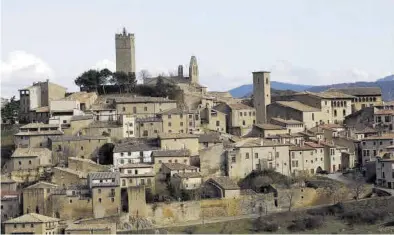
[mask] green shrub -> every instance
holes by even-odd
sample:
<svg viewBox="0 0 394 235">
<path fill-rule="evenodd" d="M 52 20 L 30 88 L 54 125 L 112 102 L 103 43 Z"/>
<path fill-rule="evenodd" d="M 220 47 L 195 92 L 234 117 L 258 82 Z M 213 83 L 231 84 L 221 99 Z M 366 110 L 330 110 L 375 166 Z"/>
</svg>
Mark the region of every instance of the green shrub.
<svg viewBox="0 0 394 235">
<path fill-rule="evenodd" d="M 263 218 L 258 218 L 253 221 L 253 230 L 256 232 L 264 231 L 265 232 L 274 232 L 278 231 L 279 227 L 278 224 L 272 221 L 264 221 Z"/>
</svg>

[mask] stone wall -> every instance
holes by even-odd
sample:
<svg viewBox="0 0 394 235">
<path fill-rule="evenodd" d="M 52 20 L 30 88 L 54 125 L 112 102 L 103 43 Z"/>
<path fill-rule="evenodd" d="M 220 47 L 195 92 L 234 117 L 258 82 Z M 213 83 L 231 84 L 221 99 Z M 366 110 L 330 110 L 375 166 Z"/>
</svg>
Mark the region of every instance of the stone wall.
<svg viewBox="0 0 394 235">
<path fill-rule="evenodd" d="M 72 219 L 73 220 L 81 218 L 86 218 L 93 217 L 93 213 L 92 200 L 89 198 L 81 198 L 78 196 L 55 195 L 51 195 L 50 198 L 52 209 L 53 217 L 57 217 L 63 220 L 68 220 Z"/>
<path fill-rule="evenodd" d="M 264 214 L 266 210 L 268 213 L 288 210 L 289 206 L 289 200 L 287 196 L 288 190 L 278 190 L 278 197 L 274 197 L 273 193 L 267 194 L 257 194 L 243 195 L 239 198 L 219 199 L 210 199 L 198 201 L 192 201 L 168 203 L 162 203 L 148 204 L 147 209 L 147 217 L 153 224 L 160 225 L 166 225 L 183 222 L 199 220 L 203 218 L 206 219 L 218 217 L 236 216 L 259 213 L 260 205 L 262 208 Z M 293 192 L 292 204 L 293 204 L 292 208 L 298 208 L 308 206 L 312 204 L 317 194 L 315 190 L 310 188 L 296 188 Z"/>
<path fill-rule="evenodd" d="M 69 168 L 76 171 L 80 171 L 85 173 L 94 172 L 107 171 L 108 169 L 108 167 L 107 166 L 98 164 L 92 161 L 87 159 L 69 158 L 68 161 L 68 168 Z"/>
<path fill-rule="evenodd" d="M 204 178 L 216 175 L 216 176 L 221 175 L 224 173 L 225 169 L 221 169 L 221 166 L 224 166 L 225 154 L 225 152 L 223 144 L 217 144 L 212 146 L 205 149 L 199 151 L 200 165 L 200 171 Z"/>
</svg>

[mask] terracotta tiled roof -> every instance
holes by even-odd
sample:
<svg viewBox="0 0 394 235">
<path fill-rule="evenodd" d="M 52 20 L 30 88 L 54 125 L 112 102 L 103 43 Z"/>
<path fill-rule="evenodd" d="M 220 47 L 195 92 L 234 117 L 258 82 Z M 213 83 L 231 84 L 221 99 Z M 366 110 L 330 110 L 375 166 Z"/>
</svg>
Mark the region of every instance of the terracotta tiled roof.
<svg viewBox="0 0 394 235">
<path fill-rule="evenodd" d="M 107 140 L 107 138 L 102 136 L 68 136 L 65 135 L 61 136 L 57 136 L 49 137 L 50 140 L 54 142 L 70 141 L 74 141 L 91 140 Z"/>
<path fill-rule="evenodd" d="M 50 157 L 52 153 L 51 150 L 50 150 L 46 148 L 17 148 L 14 152 L 11 157 L 13 158 L 22 157 Z"/>
<path fill-rule="evenodd" d="M 291 119 L 287 120 L 289 119 L 284 119 L 277 117 L 273 117 L 275 118 L 271 118 L 272 120 L 286 124 L 292 125 L 299 124 L 303 124 L 303 122 L 296 120 Z"/>
<path fill-rule="evenodd" d="M 180 149 L 178 150 L 160 150 L 152 152 L 152 156 L 155 157 L 177 157 L 190 156 L 190 151 L 187 149 Z"/>
<path fill-rule="evenodd" d="M 28 187 L 25 189 L 29 189 L 44 188 L 55 188 L 59 187 L 55 184 L 50 183 L 42 181 L 39 182 Z"/>
<path fill-rule="evenodd" d="M 200 173 L 198 172 L 180 172 L 182 173 L 178 173 L 174 174 L 175 177 L 184 178 L 200 178 L 202 177 Z"/>
<path fill-rule="evenodd" d="M 263 123 L 265 124 L 255 124 L 255 126 L 261 129 L 266 130 L 283 130 L 287 128 L 281 126 L 267 123 Z"/>
<path fill-rule="evenodd" d="M 322 148 L 325 147 L 317 143 L 313 142 L 305 142 L 304 144 L 309 146 L 313 148 Z"/>
<path fill-rule="evenodd" d="M 306 105 L 298 101 L 278 101 L 274 103 L 276 103 L 282 106 L 287 107 L 304 112 L 316 112 L 320 111 L 319 109 Z"/>
<path fill-rule="evenodd" d="M 22 223 L 38 223 L 53 222 L 60 221 L 60 219 L 55 218 L 46 216 L 39 214 L 34 213 L 30 213 L 21 216 L 4 222 L 5 224 Z"/>
<path fill-rule="evenodd" d="M 162 165 L 166 167 L 171 170 L 198 170 L 198 167 L 192 166 L 186 164 L 178 163 L 163 163 Z"/>
<path fill-rule="evenodd" d="M 376 95 L 381 95 L 381 89 L 378 87 L 349 87 L 347 88 L 333 88 L 328 90 L 328 91 L 345 93 L 346 94 L 356 96 Z"/>
<path fill-rule="evenodd" d="M 254 109 L 253 107 L 240 103 L 231 103 L 227 104 L 231 109 L 236 110 L 250 110 Z"/>
</svg>

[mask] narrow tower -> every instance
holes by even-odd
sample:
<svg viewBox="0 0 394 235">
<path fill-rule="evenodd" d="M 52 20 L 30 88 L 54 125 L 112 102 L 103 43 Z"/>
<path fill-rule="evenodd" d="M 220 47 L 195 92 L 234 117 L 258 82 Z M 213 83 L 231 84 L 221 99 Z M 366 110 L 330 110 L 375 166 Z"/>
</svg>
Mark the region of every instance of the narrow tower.
<svg viewBox="0 0 394 235">
<path fill-rule="evenodd" d="M 262 71 L 258 72 L 253 72 L 253 94 L 254 106 L 256 110 L 256 123 L 260 124 L 267 123 L 267 107 L 271 102 L 270 78 L 270 72 Z"/>
<path fill-rule="evenodd" d="M 136 68 L 135 67 L 135 41 L 134 34 L 127 33 L 125 28 L 123 28 L 123 30 L 122 34 L 115 34 L 116 57 L 116 71 L 119 72 L 123 72 L 128 73 L 130 72 L 135 73 Z"/>
<path fill-rule="evenodd" d="M 195 56 L 192 56 L 190 60 L 189 71 L 189 75 L 190 83 L 199 83 L 199 73 L 198 69 L 197 60 Z"/>
</svg>

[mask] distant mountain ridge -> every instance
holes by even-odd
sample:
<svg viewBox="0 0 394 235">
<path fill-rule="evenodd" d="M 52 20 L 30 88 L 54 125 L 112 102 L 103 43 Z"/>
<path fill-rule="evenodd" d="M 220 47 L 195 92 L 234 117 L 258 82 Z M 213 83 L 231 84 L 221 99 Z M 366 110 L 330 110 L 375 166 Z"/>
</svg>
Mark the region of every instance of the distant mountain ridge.
<svg viewBox="0 0 394 235">
<path fill-rule="evenodd" d="M 386 77 L 379 79 L 374 82 L 366 82 L 344 83 L 336 84 L 319 86 L 303 85 L 294 84 L 271 81 L 271 88 L 278 90 L 284 90 L 303 91 L 308 90 L 306 91 L 319 92 L 324 91 L 331 88 L 335 88 L 358 87 L 380 87 L 382 91 L 382 96 L 384 101 L 394 100 L 394 74 Z M 247 85 L 243 85 L 239 87 L 233 89 L 229 91 L 232 96 L 240 98 L 242 97 L 249 96 L 253 91 L 253 84 L 249 84 Z"/>
</svg>

